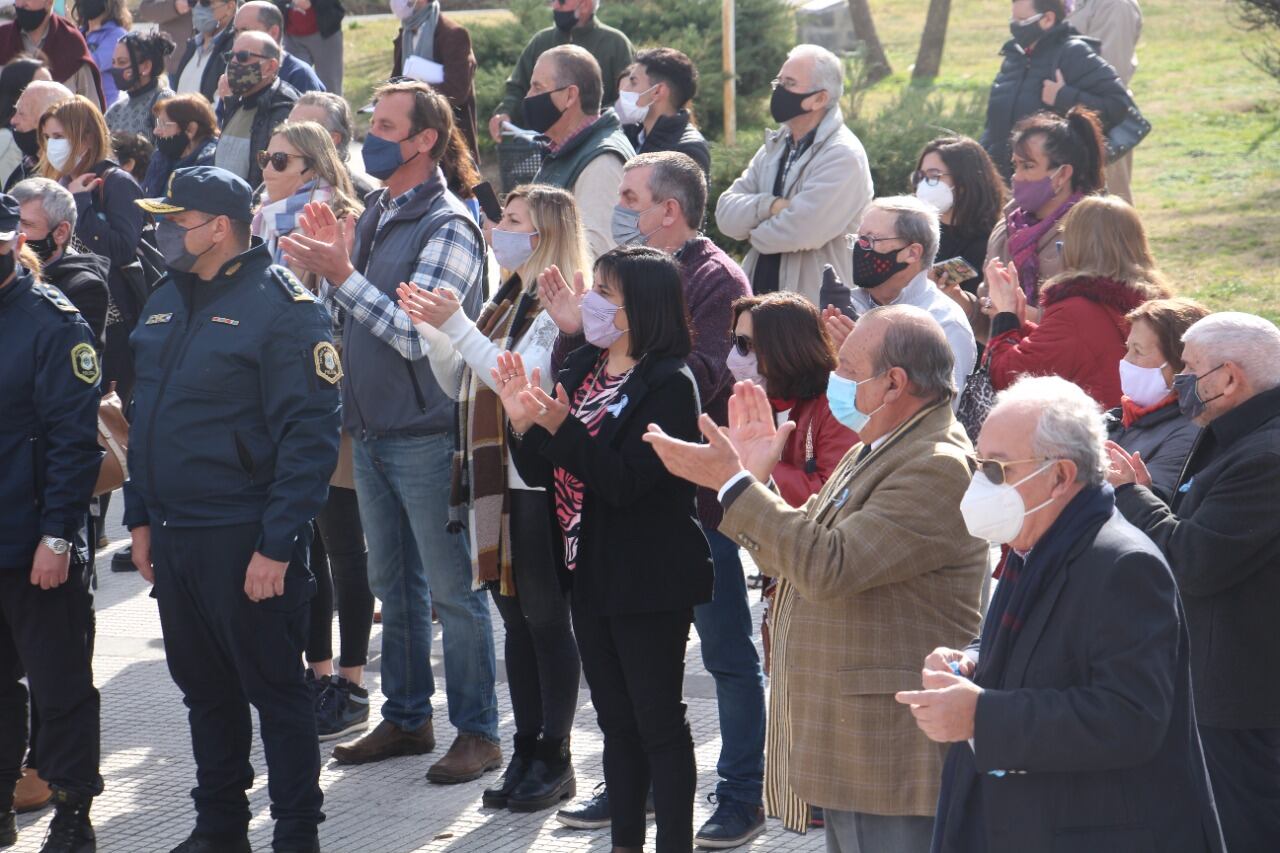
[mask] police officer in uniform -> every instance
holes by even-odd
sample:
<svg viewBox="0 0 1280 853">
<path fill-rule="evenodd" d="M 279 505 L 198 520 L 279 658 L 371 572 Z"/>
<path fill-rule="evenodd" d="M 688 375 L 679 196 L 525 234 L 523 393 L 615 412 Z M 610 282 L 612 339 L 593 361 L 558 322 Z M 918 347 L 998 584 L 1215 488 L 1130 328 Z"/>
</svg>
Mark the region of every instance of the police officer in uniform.
<svg viewBox="0 0 1280 853">
<path fill-rule="evenodd" d="M 103 455 L 97 440 L 100 369 L 91 329 L 60 290 L 38 282 L 18 261 L 24 238 L 18 233 L 20 206 L 10 195 L 0 195 L 0 414 L 0 625 L 0 848 L 17 842 L 12 802 L 27 744 L 27 690 L 21 683 L 24 671 L 41 713 L 40 770 L 52 787 L 57 810 L 41 853 L 92 853 L 97 847 L 89 816 L 91 800 L 103 790 L 99 769 L 99 695 L 92 682 L 92 605 L 89 581 L 91 570 L 86 532 L 89 503 Z"/>
<path fill-rule="evenodd" d="M 194 167 L 174 171 L 165 198 L 138 200 L 140 206 L 159 217 L 156 241 L 171 271 L 150 298 L 130 339 L 137 372 L 133 398 L 125 521 L 131 532 L 134 564 L 156 589 L 169 669 L 187 704 L 196 766 L 195 829 L 172 853 L 248 853 L 251 727 L 250 704 L 258 711 L 267 764 L 275 851 L 318 852 L 317 826 L 323 819 L 319 752 L 312 695 L 304 680 L 302 659 L 314 580 L 307 566 L 308 524 L 324 502 L 338 455 L 340 363 L 331 338 L 331 317 L 289 271 L 272 264 L 270 251 L 250 234 L 251 189 L 243 180 L 222 168 Z"/>
</svg>

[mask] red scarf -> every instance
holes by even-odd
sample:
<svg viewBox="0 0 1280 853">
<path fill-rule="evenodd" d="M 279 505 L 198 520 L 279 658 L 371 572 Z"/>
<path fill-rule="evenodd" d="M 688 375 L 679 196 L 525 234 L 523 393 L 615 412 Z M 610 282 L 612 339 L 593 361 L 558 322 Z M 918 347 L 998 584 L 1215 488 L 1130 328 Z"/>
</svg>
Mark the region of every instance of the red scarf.
<svg viewBox="0 0 1280 853">
<path fill-rule="evenodd" d="M 1126 396 L 1121 396 L 1122 426 L 1127 429 L 1144 416 L 1177 403 L 1178 397 L 1174 391 L 1152 406 L 1145 408 L 1141 407 Z"/>
<path fill-rule="evenodd" d="M 84 37 L 77 28 L 62 16 L 51 14 L 47 31 L 39 51 L 55 81 L 64 83 L 84 65 L 89 66 L 97 91 L 98 101 L 106 108 L 100 72 L 91 55 Z M 0 25 L 0 63 L 6 64 L 13 59 L 22 55 L 24 50 L 22 32 L 15 21 Z"/>
</svg>

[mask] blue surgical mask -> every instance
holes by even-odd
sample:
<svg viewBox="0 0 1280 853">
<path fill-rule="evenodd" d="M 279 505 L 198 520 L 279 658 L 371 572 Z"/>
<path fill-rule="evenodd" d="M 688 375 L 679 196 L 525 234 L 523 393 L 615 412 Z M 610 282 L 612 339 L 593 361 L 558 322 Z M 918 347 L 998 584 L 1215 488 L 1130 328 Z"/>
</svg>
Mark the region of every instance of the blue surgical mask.
<svg viewBox="0 0 1280 853">
<path fill-rule="evenodd" d="M 828 405 L 834 417 L 843 425 L 855 432 L 860 432 L 866 425 L 870 418 L 884 407 L 884 403 L 869 413 L 864 413 L 858 408 L 856 399 L 859 383 L 855 380 L 845 379 L 833 371 L 829 375 L 827 390 Z M 864 384 L 884 374 L 878 374 L 863 381 Z"/>
<path fill-rule="evenodd" d="M 1195 419 L 1202 415 L 1209 403 L 1224 395 L 1220 393 L 1206 399 L 1201 396 L 1198 385 L 1200 381 L 1225 365 L 1224 363 L 1198 376 L 1194 374 L 1179 374 L 1174 376 L 1173 387 L 1178 396 L 1178 403 L 1181 413 L 1189 419 Z"/>
<path fill-rule="evenodd" d="M 403 165 L 421 152 L 417 152 L 408 160 L 404 159 L 401 152 L 401 144 L 408 139 L 397 142 L 382 138 L 371 132 L 366 135 L 362 147 L 362 157 L 366 172 L 373 177 L 385 181 Z"/>
<path fill-rule="evenodd" d="M 611 226 L 611 232 L 615 241 L 621 245 L 645 245 L 656 229 L 648 234 L 643 233 L 639 226 L 639 218 L 659 205 L 656 204 L 642 211 L 634 211 L 622 205 L 616 205 L 613 212 Z"/>
</svg>

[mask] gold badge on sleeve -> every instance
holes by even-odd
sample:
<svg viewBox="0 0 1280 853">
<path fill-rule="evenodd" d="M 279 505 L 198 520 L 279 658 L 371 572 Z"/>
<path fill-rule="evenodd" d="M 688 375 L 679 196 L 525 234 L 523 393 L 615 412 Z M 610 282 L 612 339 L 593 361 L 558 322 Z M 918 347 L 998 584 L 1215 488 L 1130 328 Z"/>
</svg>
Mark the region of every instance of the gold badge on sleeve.
<svg viewBox="0 0 1280 853">
<path fill-rule="evenodd" d="M 98 359 L 95 351 L 91 345 L 86 343 L 75 344 L 70 353 L 73 374 L 79 379 L 92 386 L 98 381 L 100 374 Z"/>
<path fill-rule="evenodd" d="M 337 351 L 333 344 L 328 341 L 317 343 L 313 350 L 314 368 L 317 376 L 332 384 L 336 385 L 342 377 L 343 373 Z"/>
</svg>

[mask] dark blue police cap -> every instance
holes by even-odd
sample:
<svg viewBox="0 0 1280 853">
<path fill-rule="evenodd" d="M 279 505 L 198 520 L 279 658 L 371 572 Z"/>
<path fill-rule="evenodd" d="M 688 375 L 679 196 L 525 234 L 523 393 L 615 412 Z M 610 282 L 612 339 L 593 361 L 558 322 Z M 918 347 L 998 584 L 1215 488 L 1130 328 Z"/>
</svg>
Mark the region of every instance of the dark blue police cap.
<svg viewBox="0 0 1280 853">
<path fill-rule="evenodd" d="M 247 222 L 251 221 L 252 190 L 244 180 L 231 172 L 221 168 L 209 166 L 194 166 L 175 170 L 170 177 L 165 197 L 137 200 L 137 204 L 145 211 L 158 215 L 167 215 L 192 210 L 214 215 L 225 215 L 232 219 Z"/>
<path fill-rule="evenodd" d="M 7 242 L 13 240 L 20 228 L 20 205 L 14 197 L 8 194 L 0 194 L 0 242 Z"/>
</svg>

